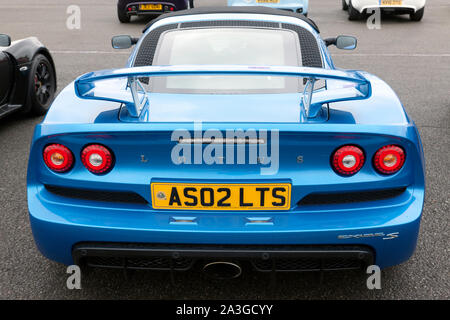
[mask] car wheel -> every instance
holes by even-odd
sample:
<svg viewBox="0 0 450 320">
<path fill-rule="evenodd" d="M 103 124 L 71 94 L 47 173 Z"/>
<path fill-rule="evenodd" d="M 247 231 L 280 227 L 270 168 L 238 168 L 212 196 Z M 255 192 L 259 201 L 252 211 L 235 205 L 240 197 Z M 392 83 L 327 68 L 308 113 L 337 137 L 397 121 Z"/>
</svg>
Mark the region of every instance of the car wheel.
<svg viewBox="0 0 450 320">
<path fill-rule="evenodd" d="M 359 20 L 362 18 L 362 14 L 352 6 L 352 2 L 350 0 L 348 7 L 349 18 L 348 19 L 352 21 Z"/>
<path fill-rule="evenodd" d="M 53 100 L 56 89 L 56 75 L 53 66 L 47 58 L 47 57 L 39 53 L 33 60 L 30 72 L 30 79 L 28 95 L 28 102 L 30 106 L 30 114 L 37 116 L 44 115 L 48 110 Z"/>
<path fill-rule="evenodd" d="M 423 17 L 424 13 L 424 11 L 425 7 L 421 9 L 416 11 L 415 13 L 411 13 L 410 15 L 410 19 L 413 21 L 421 21 Z"/>
<path fill-rule="evenodd" d="M 348 6 L 346 2 L 346 0 L 342 0 L 342 10 L 346 11 L 347 9 L 348 11 Z"/>
<path fill-rule="evenodd" d="M 131 17 L 127 15 L 125 11 L 120 9 L 119 7 L 117 11 L 118 15 L 118 18 L 121 23 L 129 23 L 131 19 Z"/>
</svg>

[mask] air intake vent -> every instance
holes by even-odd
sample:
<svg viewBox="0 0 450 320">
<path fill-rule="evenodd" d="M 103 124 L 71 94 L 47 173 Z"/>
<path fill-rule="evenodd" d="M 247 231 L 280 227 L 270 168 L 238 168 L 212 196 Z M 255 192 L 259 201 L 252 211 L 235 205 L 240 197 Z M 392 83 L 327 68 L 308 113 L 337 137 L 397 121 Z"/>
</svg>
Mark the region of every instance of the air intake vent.
<svg viewBox="0 0 450 320">
<path fill-rule="evenodd" d="M 133 192 L 101 191 L 103 190 L 91 190 L 71 188 L 62 187 L 46 185 L 46 190 L 56 195 L 69 198 L 86 200 L 95 201 L 127 203 L 140 204 L 149 204 L 144 198 L 137 194 Z"/>
<path fill-rule="evenodd" d="M 99 256 L 97 257 L 88 257 L 85 262 L 89 267 L 106 268 L 122 268 L 138 270 L 161 270 L 159 271 L 167 270 L 184 271 L 190 269 L 193 263 L 193 259 L 186 259 L 182 258 L 178 259 L 172 259 L 164 257 L 131 257 L 127 258 L 123 257 L 103 257 Z"/>
<path fill-rule="evenodd" d="M 313 193 L 305 197 L 297 203 L 299 205 L 316 205 L 337 204 L 341 204 L 359 202 L 363 202 L 383 200 L 393 198 L 399 196 L 405 192 L 406 187 L 401 188 L 397 188 L 380 190 L 372 191 L 356 192 L 334 193 Z"/>
<path fill-rule="evenodd" d="M 262 260 L 256 260 L 252 261 L 253 266 L 259 271 L 264 272 L 276 271 L 280 272 L 299 271 L 319 271 L 323 270 L 327 271 L 340 270 L 353 270 L 360 269 L 365 265 L 363 261 L 356 258 L 292 258 L 294 259 Z"/>
</svg>

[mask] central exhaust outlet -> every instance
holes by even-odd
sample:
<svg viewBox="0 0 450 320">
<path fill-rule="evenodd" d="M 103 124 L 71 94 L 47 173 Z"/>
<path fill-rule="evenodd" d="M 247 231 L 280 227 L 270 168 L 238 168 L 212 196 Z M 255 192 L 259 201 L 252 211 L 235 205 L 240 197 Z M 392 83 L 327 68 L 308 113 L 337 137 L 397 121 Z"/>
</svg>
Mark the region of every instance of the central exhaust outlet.
<svg viewBox="0 0 450 320">
<path fill-rule="evenodd" d="M 233 279 L 239 277 L 242 273 L 242 269 L 237 263 L 219 261 L 217 262 L 213 262 L 205 264 L 203 268 L 203 272 L 211 278 L 215 279 L 224 280 L 228 280 Z"/>
</svg>

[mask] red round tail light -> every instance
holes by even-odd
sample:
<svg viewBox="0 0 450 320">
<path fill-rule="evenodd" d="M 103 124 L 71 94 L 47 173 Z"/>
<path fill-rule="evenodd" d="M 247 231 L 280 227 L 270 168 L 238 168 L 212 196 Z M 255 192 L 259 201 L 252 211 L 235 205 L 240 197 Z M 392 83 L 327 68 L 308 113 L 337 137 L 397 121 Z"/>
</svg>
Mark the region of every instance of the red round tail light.
<svg viewBox="0 0 450 320">
<path fill-rule="evenodd" d="M 393 174 L 399 171 L 403 167 L 405 160 L 406 155 L 404 151 L 401 147 L 394 145 L 388 145 L 379 149 L 376 153 L 373 160 L 374 165 L 377 171 L 383 174 Z"/>
<path fill-rule="evenodd" d="M 335 151 L 332 158 L 332 165 L 335 171 L 340 174 L 348 176 L 357 173 L 362 167 L 364 165 L 365 159 L 364 153 L 361 148 L 351 145 L 347 145 L 349 146 L 344 146 Z"/>
<path fill-rule="evenodd" d="M 112 169 L 113 165 L 113 156 L 111 152 L 105 147 L 101 145 L 96 144 L 92 144 L 84 148 L 81 153 L 81 160 L 84 166 L 91 172 L 95 174 L 101 174 L 106 173 Z"/>
<path fill-rule="evenodd" d="M 66 147 L 60 144 L 51 144 L 46 146 L 43 152 L 43 157 L 44 161 L 48 168 L 55 172 L 62 173 L 66 172 L 71 169 L 74 162 L 74 158 L 72 152 Z"/>
</svg>

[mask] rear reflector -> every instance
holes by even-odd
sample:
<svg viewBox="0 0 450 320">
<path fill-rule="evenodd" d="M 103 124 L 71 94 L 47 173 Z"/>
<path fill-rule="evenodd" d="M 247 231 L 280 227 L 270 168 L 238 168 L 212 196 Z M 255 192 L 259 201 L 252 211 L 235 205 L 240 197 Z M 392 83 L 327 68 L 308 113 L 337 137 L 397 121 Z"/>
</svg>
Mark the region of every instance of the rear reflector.
<svg viewBox="0 0 450 320">
<path fill-rule="evenodd" d="M 335 171 L 339 174 L 347 176 L 355 174 L 361 169 L 364 164 L 365 160 L 364 152 L 360 148 L 356 146 L 348 145 L 349 146 L 344 146 L 335 151 L 332 157 L 332 166 Z"/>
<path fill-rule="evenodd" d="M 51 144 L 46 146 L 43 152 L 43 156 L 45 164 L 53 171 L 60 173 L 64 173 L 71 169 L 74 162 L 74 158 L 72 152 L 66 147 L 62 145 L 58 144 Z"/>
<path fill-rule="evenodd" d="M 374 166 L 379 173 L 390 175 L 395 173 L 399 171 L 403 167 L 405 160 L 405 154 L 404 150 L 400 147 L 395 145 L 388 145 L 379 149 L 375 155 L 373 161 Z"/>
<path fill-rule="evenodd" d="M 81 154 L 81 159 L 84 166 L 91 172 L 95 174 L 102 174 L 106 173 L 112 169 L 113 165 L 113 156 L 109 149 L 101 145 L 97 144 L 93 144 L 84 148 Z"/>
</svg>

